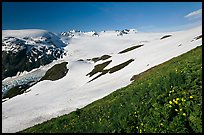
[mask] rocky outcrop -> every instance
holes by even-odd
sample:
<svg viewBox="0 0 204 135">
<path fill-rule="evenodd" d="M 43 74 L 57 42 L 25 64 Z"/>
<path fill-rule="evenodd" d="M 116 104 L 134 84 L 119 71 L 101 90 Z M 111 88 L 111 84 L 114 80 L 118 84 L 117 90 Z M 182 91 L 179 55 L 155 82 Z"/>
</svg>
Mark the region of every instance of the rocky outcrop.
<svg viewBox="0 0 204 135">
<path fill-rule="evenodd" d="M 57 58 L 62 58 L 65 53 L 63 47 L 58 47 L 49 39 L 51 38 L 47 38 L 44 40 L 32 41 L 36 44 L 32 45 L 25 42 L 31 42 L 31 41 L 28 36 L 28 38 L 19 39 L 14 37 L 7 37 L 3 39 L 2 44 L 2 80 L 6 78 L 6 77 L 10 77 L 14 76 L 19 72 L 27 71 L 31 71 L 32 69 L 40 67 L 41 65 L 45 65 L 50 63 L 54 60 L 59 59 Z"/>
</svg>

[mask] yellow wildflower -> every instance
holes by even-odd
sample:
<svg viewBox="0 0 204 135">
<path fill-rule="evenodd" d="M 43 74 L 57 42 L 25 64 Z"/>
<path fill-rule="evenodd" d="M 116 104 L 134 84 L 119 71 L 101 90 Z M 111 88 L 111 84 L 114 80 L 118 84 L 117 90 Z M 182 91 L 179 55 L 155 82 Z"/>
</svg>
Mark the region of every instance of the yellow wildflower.
<svg viewBox="0 0 204 135">
<path fill-rule="evenodd" d="M 178 101 L 174 99 L 173 98 L 173 102 L 177 104 L 178 104 Z"/>
<path fill-rule="evenodd" d="M 171 95 L 170 93 L 169 96 Z"/>
<path fill-rule="evenodd" d="M 186 113 L 183 113 L 183 116 L 186 116 Z"/>
<path fill-rule="evenodd" d="M 138 125 L 136 128 L 138 129 Z"/>
<path fill-rule="evenodd" d="M 170 91 L 173 93 L 174 91 L 175 90 Z"/>
<path fill-rule="evenodd" d="M 143 126 L 143 123 L 141 123 L 141 126 Z"/>
<path fill-rule="evenodd" d="M 140 129 L 140 133 L 142 133 L 142 129 Z"/>
<path fill-rule="evenodd" d="M 182 108 L 179 110 L 182 111 Z"/>
<path fill-rule="evenodd" d="M 161 126 L 163 126 L 163 123 L 160 123 Z"/>
<path fill-rule="evenodd" d="M 170 108 L 173 106 L 169 105 L 169 109 Z"/>
<path fill-rule="evenodd" d="M 177 102 L 179 99 L 180 98 L 176 98 Z"/>
<path fill-rule="evenodd" d="M 172 104 L 172 101 L 169 101 L 170 104 Z"/>
<path fill-rule="evenodd" d="M 194 96 L 190 96 L 191 100 L 193 97 Z"/>
<path fill-rule="evenodd" d="M 175 109 L 176 112 L 179 110 Z"/>
<path fill-rule="evenodd" d="M 184 101 L 184 98 L 180 99 L 183 101 Z"/>
</svg>

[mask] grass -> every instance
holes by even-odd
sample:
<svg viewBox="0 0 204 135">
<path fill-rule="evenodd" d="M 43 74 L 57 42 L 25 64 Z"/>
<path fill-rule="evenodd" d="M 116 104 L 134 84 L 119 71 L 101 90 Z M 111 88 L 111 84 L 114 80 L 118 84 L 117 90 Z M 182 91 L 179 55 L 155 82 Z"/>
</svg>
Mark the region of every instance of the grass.
<svg viewBox="0 0 204 135">
<path fill-rule="evenodd" d="M 42 133 L 46 132 L 49 133 L 64 132 L 71 133 L 75 132 L 80 133 L 80 132 L 87 133 L 100 133 L 104 132 L 113 133 L 122 133 L 126 132 L 137 133 L 202 133 L 202 47 L 198 47 L 178 57 L 173 58 L 169 61 L 152 68 L 145 72 L 138 75 L 132 83 L 126 87 L 120 89 L 103 98 L 88 105 L 69 114 L 58 117 L 24 130 L 20 132 L 36 133 L 34 132 Z"/>
<path fill-rule="evenodd" d="M 128 65 L 135 60 L 133 59 L 131 59 L 125 62 L 115 66 L 109 69 L 109 73 L 113 73 L 122 69 Z"/>
<path fill-rule="evenodd" d="M 106 62 L 105 62 L 94 66 L 94 68 L 91 72 L 86 75 L 88 76 L 89 74 L 89 78 L 90 77 L 99 72 L 102 72 L 105 67 L 113 61 L 111 60 Z"/>
<path fill-rule="evenodd" d="M 105 60 L 111 57 L 112 56 L 106 55 L 104 55 L 100 57 L 96 57 L 91 59 L 87 59 L 87 60 L 91 60 L 95 62 L 96 64 L 96 62 L 101 60 Z"/>
<path fill-rule="evenodd" d="M 12 98 L 23 93 L 24 93 L 24 91 L 30 86 L 26 84 L 25 84 L 23 85 L 16 86 L 10 89 L 5 93 L 3 95 L 2 99 L 7 98 Z"/>
<path fill-rule="evenodd" d="M 135 45 L 137 46 L 133 46 L 124 50 L 119 52 L 118 54 L 120 54 L 128 52 L 140 47 L 144 45 Z"/>
<path fill-rule="evenodd" d="M 40 80 L 40 81 L 45 80 L 50 80 L 54 81 L 59 79 L 65 76 L 68 71 L 67 67 L 65 66 L 69 63 L 67 62 L 62 62 L 62 63 L 54 65 L 54 66 L 49 69 L 46 73 Z"/>
<path fill-rule="evenodd" d="M 90 77 L 95 74 L 99 72 L 101 72 L 101 74 L 100 74 L 89 81 L 90 82 L 102 76 L 103 75 L 105 75 L 107 73 L 113 73 L 118 71 L 122 69 L 132 62 L 133 61 L 135 60 L 133 59 L 131 59 L 125 62 L 115 66 L 109 69 L 103 69 L 113 60 L 109 61 L 108 61 L 104 63 L 96 65 L 92 71 L 88 74 L 86 75 L 90 75 Z"/>
<path fill-rule="evenodd" d="M 171 35 L 166 35 L 161 38 L 160 39 L 160 40 L 173 36 Z"/>
</svg>

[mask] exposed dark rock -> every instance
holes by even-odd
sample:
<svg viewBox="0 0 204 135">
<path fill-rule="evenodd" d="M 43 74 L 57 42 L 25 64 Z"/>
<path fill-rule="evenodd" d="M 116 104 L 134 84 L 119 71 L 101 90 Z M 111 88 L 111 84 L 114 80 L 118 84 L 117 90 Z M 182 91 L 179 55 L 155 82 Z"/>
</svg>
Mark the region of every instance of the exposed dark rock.
<svg viewBox="0 0 204 135">
<path fill-rule="evenodd" d="M 64 49 L 63 48 L 49 47 L 49 48 L 46 46 L 40 48 L 40 49 L 34 46 L 32 46 L 21 44 L 20 47 L 22 48 L 16 48 L 18 46 L 15 46 L 15 49 L 18 51 L 2 51 L 2 80 L 6 78 L 7 77 L 15 76 L 18 72 L 29 71 L 33 70 L 32 69 L 40 67 L 41 65 L 45 65 L 51 63 L 52 61 L 62 57 L 64 53 Z"/>
<path fill-rule="evenodd" d="M 173 36 L 171 35 L 166 35 L 161 38 L 160 39 L 160 40 Z"/>
<path fill-rule="evenodd" d="M 94 36 L 98 36 L 99 38 L 99 34 L 95 32 L 91 35 Z"/>
</svg>

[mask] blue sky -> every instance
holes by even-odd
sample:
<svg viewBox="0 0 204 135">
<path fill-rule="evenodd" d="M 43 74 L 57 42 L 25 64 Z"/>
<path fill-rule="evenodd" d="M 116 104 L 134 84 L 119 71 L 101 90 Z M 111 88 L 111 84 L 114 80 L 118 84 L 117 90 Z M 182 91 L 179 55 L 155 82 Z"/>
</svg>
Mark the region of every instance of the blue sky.
<svg viewBox="0 0 204 135">
<path fill-rule="evenodd" d="M 202 9 L 202 2 L 2 2 L 2 26 L 3 30 L 8 29 L 45 29 L 54 32 L 59 32 L 66 31 L 74 29 L 84 31 L 89 31 L 93 30 L 98 31 L 107 30 L 126 29 L 134 28 L 140 31 L 148 32 L 155 31 L 166 31 L 177 30 L 196 26 L 197 25 L 202 24 Z"/>
</svg>

